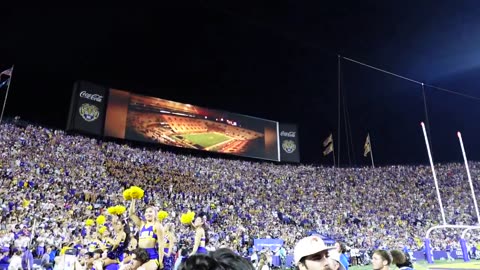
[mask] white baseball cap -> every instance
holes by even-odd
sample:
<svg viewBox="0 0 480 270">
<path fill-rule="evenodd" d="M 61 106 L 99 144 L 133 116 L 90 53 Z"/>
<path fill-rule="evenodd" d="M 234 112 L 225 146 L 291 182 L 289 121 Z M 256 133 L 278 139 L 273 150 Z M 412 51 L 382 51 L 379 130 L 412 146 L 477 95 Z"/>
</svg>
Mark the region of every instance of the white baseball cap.
<svg viewBox="0 0 480 270">
<path fill-rule="evenodd" d="M 340 258 L 340 253 L 335 249 L 331 249 L 333 250 L 329 250 L 329 258 L 330 258 L 338 262 L 340 266 L 339 270 L 345 270 L 345 268 L 343 264 L 341 263 Z"/>
<path fill-rule="evenodd" d="M 298 264 L 299 262 L 303 257 L 318 253 L 319 252 L 326 250 L 334 249 L 336 247 L 330 247 L 326 246 L 323 240 L 318 236 L 310 236 L 300 240 L 296 245 L 294 249 L 294 260 L 295 264 Z"/>
</svg>

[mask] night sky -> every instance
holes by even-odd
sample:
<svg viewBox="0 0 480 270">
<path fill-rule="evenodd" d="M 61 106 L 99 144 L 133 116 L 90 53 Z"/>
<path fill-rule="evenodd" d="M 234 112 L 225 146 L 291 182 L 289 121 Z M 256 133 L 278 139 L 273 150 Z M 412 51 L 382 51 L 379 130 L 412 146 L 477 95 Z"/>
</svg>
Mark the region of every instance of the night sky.
<svg viewBox="0 0 480 270">
<path fill-rule="evenodd" d="M 102 8 L 3 8 L 0 20 L 2 27 L 0 41 L 0 69 L 16 64 L 6 109 L 6 116 L 20 115 L 23 119 L 65 130 L 71 93 L 74 81 L 85 80 L 110 87 L 182 102 L 299 125 L 301 156 L 303 163 L 332 164 L 332 156 L 323 157 L 322 141 L 333 131 L 336 148 L 338 144 L 338 54 L 430 84 L 479 97 L 480 65 L 480 3 L 476 1 L 310 1 L 204 1 L 166 1 L 156 6 L 119 5 Z M 371 160 L 363 157 L 363 144 L 368 131 L 371 135 L 375 161 L 379 165 L 428 163 L 420 123 L 425 120 L 425 104 L 427 109 L 434 159 L 438 162 L 463 161 L 455 131 L 462 131 L 469 159 L 480 160 L 480 99 L 467 98 L 425 87 L 425 102 L 420 85 L 390 76 L 347 61 L 342 61 L 340 75 L 343 94 L 341 113 L 341 166 L 366 166 Z M 350 148 L 347 152 L 347 134 Z"/>
</svg>

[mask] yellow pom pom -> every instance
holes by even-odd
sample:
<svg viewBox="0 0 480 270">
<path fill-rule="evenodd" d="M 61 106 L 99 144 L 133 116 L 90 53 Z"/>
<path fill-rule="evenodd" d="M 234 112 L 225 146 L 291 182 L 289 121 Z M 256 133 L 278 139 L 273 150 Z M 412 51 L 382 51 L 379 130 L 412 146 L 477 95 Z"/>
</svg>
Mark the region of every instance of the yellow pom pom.
<svg viewBox="0 0 480 270">
<path fill-rule="evenodd" d="M 103 225 L 105 223 L 106 219 L 104 215 L 101 215 L 96 218 L 96 223 L 99 225 Z"/>
<path fill-rule="evenodd" d="M 88 219 L 85 221 L 85 225 L 88 226 L 93 226 L 95 223 L 93 219 Z"/>
<path fill-rule="evenodd" d="M 142 199 L 144 195 L 144 190 L 139 187 L 135 186 L 131 186 L 133 187 L 130 187 L 130 192 L 132 200 L 133 199 Z"/>
<path fill-rule="evenodd" d="M 24 182 L 24 186 L 25 188 L 29 187 L 29 183 L 28 182 Z"/>
<path fill-rule="evenodd" d="M 123 196 L 125 200 L 131 200 L 132 198 L 131 193 L 131 189 L 127 189 L 123 191 Z"/>
<path fill-rule="evenodd" d="M 88 205 L 86 208 L 88 209 L 86 210 L 92 210 L 93 208 L 93 206 L 92 205 Z"/>
<path fill-rule="evenodd" d="M 161 221 L 168 217 L 168 213 L 165 211 L 159 211 L 158 213 L 158 217 L 159 221 Z"/>
<path fill-rule="evenodd" d="M 104 226 L 101 226 L 98 231 L 100 234 L 104 234 L 104 232 L 108 229 Z"/>
<path fill-rule="evenodd" d="M 109 207 L 107 210 L 109 214 L 116 215 L 122 215 L 126 210 L 126 208 L 122 205 L 117 205 L 115 206 Z"/>
<path fill-rule="evenodd" d="M 180 220 L 182 224 L 191 224 L 195 218 L 195 213 L 191 211 L 188 211 L 188 212 L 181 215 Z"/>
<path fill-rule="evenodd" d="M 116 211 L 117 215 L 121 215 L 126 211 L 126 207 L 122 205 L 117 205 L 116 207 Z"/>
</svg>

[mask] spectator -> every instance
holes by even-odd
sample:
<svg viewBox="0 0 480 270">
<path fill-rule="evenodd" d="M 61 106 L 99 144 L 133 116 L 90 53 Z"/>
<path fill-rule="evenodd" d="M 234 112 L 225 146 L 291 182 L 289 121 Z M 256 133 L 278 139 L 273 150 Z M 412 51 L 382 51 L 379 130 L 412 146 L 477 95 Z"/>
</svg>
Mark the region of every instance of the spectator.
<svg viewBox="0 0 480 270">
<path fill-rule="evenodd" d="M 372 260 L 372 266 L 374 270 L 389 270 L 389 268 L 392 262 L 392 258 L 389 252 L 385 250 L 377 250 L 373 253 Z"/>
<path fill-rule="evenodd" d="M 223 265 L 207 254 L 206 254 L 199 253 L 192 256 L 191 256 L 182 263 L 178 269 L 181 270 L 226 270 L 229 269 L 223 266 L 225 265 Z"/>
<path fill-rule="evenodd" d="M 331 250 L 330 249 L 328 254 L 329 256 L 330 269 L 333 270 L 345 270 L 345 269 L 340 259 L 340 253 L 338 253 L 338 251 L 334 249 Z"/>
<path fill-rule="evenodd" d="M 22 260 L 22 266 L 23 270 L 32 270 L 33 268 L 33 262 L 34 260 L 33 255 L 29 248 L 25 248 L 23 253 Z"/>
<path fill-rule="evenodd" d="M 344 243 L 340 242 L 336 242 L 335 245 L 335 247 L 337 251 L 340 255 L 340 261 L 342 264 L 345 270 L 348 270 L 349 264 L 349 260 L 346 254 L 347 250 L 346 246 Z"/>
<path fill-rule="evenodd" d="M 401 270 L 413 270 L 413 265 L 408 258 L 404 252 L 399 250 L 393 250 L 389 253 L 391 253 L 392 259 L 392 264 L 394 264 Z"/>
<path fill-rule="evenodd" d="M 211 256 L 217 261 L 223 264 L 228 266 L 229 269 L 236 270 L 254 270 L 253 266 L 249 261 L 242 257 L 234 253 L 231 249 L 222 248 L 210 253 Z"/>
<path fill-rule="evenodd" d="M 11 258 L 8 266 L 8 270 L 22 270 L 22 252 L 20 249 L 16 248 L 13 249 L 13 254 Z"/>
<path fill-rule="evenodd" d="M 329 247 L 325 245 L 325 244 L 321 238 L 317 236 L 311 236 L 301 239 L 296 245 L 294 251 L 294 261 L 300 270 L 329 270 L 330 268 L 328 257 Z"/>
</svg>

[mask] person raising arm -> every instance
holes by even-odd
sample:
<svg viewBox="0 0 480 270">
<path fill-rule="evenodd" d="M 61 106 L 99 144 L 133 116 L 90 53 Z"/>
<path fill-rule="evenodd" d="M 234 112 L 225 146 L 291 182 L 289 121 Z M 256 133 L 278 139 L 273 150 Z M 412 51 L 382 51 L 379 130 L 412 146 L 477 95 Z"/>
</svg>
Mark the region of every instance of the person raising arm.
<svg viewBox="0 0 480 270">
<path fill-rule="evenodd" d="M 156 209 L 152 206 L 148 206 L 145 211 L 145 221 L 140 220 L 140 219 L 135 213 L 135 199 L 133 199 L 130 206 L 129 211 L 129 215 L 131 219 L 134 223 L 139 229 L 139 236 L 138 247 L 144 249 L 148 252 L 150 257 L 150 261 L 145 264 L 145 270 L 154 270 L 163 268 L 164 244 L 164 233 L 162 225 L 156 220 L 157 216 Z"/>
</svg>

